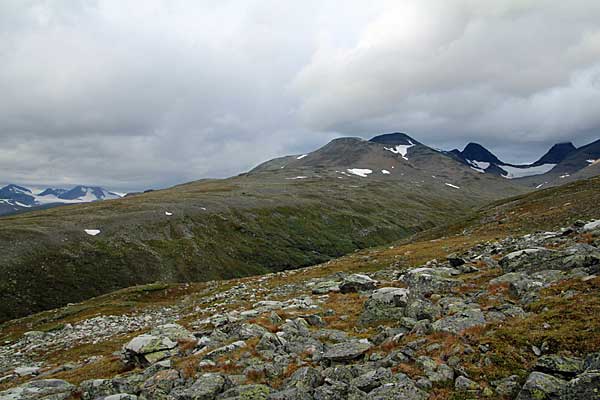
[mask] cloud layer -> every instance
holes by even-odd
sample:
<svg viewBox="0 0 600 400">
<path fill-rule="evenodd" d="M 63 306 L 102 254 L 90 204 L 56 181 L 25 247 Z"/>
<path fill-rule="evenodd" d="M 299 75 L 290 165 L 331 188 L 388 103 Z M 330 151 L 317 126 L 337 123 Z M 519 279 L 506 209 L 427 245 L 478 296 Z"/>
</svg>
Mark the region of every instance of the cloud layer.
<svg viewBox="0 0 600 400">
<path fill-rule="evenodd" d="M 125 190 L 159 187 L 209 176 L 218 177 L 236 174 L 272 156 L 311 150 L 338 135 L 370 136 L 387 131 L 404 131 L 431 145 L 450 148 L 474 139 L 488 145 L 509 161 L 532 159 L 555 141 L 574 139 L 579 146 L 600 136 L 600 3 L 580 0 L 567 2 L 510 0 L 485 2 L 461 0 L 357 1 L 321 1 L 285 2 L 273 0 L 251 1 L 59 1 L 53 2 L 10 0 L 0 3 L 0 137 L 0 180 L 7 182 L 63 184 L 94 183 Z"/>
</svg>

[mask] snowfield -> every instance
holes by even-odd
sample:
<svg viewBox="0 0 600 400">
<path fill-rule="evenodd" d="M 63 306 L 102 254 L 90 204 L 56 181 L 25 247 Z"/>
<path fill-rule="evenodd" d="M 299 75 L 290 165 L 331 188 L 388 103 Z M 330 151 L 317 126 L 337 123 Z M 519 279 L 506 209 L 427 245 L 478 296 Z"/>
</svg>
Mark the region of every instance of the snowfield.
<svg viewBox="0 0 600 400">
<path fill-rule="evenodd" d="M 366 177 L 373 172 L 371 169 L 363 169 L 357 168 L 353 168 L 351 169 L 347 169 L 348 173 L 362 177 Z"/>
<path fill-rule="evenodd" d="M 502 165 L 499 167 L 507 172 L 507 175 L 503 175 L 505 178 L 510 179 L 538 175 L 546 173 L 556 166 L 556 164 L 543 164 L 543 165 L 531 167 L 519 168 Z"/>
<path fill-rule="evenodd" d="M 384 147 L 384 149 L 391 152 L 395 154 L 400 154 L 403 159 L 408 160 L 408 158 L 406 157 L 408 149 L 414 146 L 414 144 L 410 141 L 409 140 L 410 145 L 396 145 L 395 147 L 391 148 Z"/>
</svg>

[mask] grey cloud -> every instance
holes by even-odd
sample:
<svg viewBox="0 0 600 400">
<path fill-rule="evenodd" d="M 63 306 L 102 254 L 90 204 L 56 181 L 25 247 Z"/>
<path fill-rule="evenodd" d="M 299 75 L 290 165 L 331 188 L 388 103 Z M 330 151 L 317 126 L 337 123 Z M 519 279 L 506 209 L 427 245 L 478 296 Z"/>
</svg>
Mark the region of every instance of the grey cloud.
<svg viewBox="0 0 600 400">
<path fill-rule="evenodd" d="M 347 1 L 342 8 L 337 1 L 284 2 L 275 0 L 225 1 L 60 1 L 8 0 L 0 3 L 0 136 L 0 180 L 5 182 L 63 184 L 92 183 L 127 190 L 161 187 L 200 178 L 233 175 L 271 157 L 310 150 L 341 134 L 367 137 L 384 131 L 405 131 L 434 146 L 452 147 L 473 139 L 489 145 L 501 155 L 535 158 L 524 146 L 535 142 L 543 147 L 555 141 L 574 138 L 579 145 L 598 136 L 599 117 L 595 106 L 599 100 L 600 5 L 593 1 L 576 0 L 571 2 L 504 0 L 486 2 L 474 1 Z"/>
</svg>

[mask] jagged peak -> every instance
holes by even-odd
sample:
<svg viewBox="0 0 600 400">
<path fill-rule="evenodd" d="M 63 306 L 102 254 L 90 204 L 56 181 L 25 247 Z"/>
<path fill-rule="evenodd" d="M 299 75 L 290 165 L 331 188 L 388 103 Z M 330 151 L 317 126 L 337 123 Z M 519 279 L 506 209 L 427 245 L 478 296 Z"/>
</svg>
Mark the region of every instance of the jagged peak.
<svg viewBox="0 0 600 400">
<path fill-rule="evenodd" d="M 465 147 L 461 153 L 464 159 L 485 162 L 496 164 L 505 164 L 498 159 L 495 155 L 488 150 L 482 145 L 478 143 L 473 142 L 469 142 Z"/>
</svg>

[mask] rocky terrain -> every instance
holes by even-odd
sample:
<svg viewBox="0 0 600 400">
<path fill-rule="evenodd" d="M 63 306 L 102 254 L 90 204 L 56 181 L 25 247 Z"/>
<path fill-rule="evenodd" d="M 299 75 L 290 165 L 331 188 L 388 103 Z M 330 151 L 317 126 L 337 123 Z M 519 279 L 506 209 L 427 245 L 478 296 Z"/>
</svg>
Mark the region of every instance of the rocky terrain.
<svg viewBox="0 0 600 400">
<path fill-rule="evenodd" d="M 367 250 L 311 267 L 234 280 L 175 285 L 157 284 L 136 287 L 2 324 L 0 356 L 1 386 L 0 399 L 231 399 L 596 399 L 600 390 L 600 223 L 596 207 L 599 182 L 597 178 L 491 205 L 461 222 L 388 246 Z"/>
</svg>

